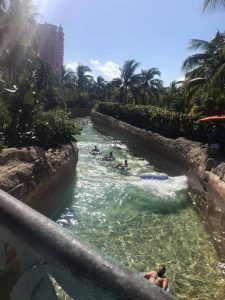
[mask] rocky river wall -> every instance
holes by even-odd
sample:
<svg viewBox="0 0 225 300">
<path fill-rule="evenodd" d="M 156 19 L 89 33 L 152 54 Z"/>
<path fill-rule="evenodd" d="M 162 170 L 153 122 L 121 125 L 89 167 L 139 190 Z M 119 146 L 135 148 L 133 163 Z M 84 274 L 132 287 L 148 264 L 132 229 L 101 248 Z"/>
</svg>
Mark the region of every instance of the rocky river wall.
<svg viewBox="0 0 225 300">
<path fill-rule="evenodd" d="M 45 151 L 38 147 L 29 147 L 4 149 L 0 154 L 0 189 L 2 189 L 41 213 L 49 216 L 53 215 L 56 211 L 63 203 L 64 196 L 63 195 L 75 176 L 76 165 L 78 160 L 78 150 L 75 143 L 60 146 L 56 148 Z M 14 286 L 20 275 L 19 266 L 19 262 L 17 258 L 15 249 L 8 243 L 4 243 L 5 254 L 7 259 L 6 265 L 0 271 L 0 281 L 1 299 L 6 300 L 11 299 L 10 294 Z"/>
<path fill-rule="evenodd" d="M 0 154 L 0 188 L 40 212 L 46 215 L 50 215 L 54 213 L 57 208 L 62 204 L 62 197 L 59 196 L 70 184 L 75 174 L 75 171 L 78 158 L 78 150 L 76 144 L 66 144 L 53 149 L 46 151 L 38 147 L 11 148 L 3 150 Z"/>
<path fill-rule="evenodd" d="M 220 252 L 224 254 L 225 246 L 225 163 L 222 157 L 210 157 L 207 145 L 191 141 L 181 137 L 176 139 L 172 139 L 166 138 L 156 133 L 135 127 L 129 124 L 120 121 L 111 117 L 93 111 L 90 115 L 95 126 L 102 131 L 115 130 L 125 136 L 134 138 L 138 143 L 142 143 L 145 147 L 145 148 L 156 152 L 169 160 L 179 164 L 188 178 L 189 189 L 191 193 L 193 201 L 196 203 L 202 215 L 205 219 L 212 233 Z"/>
</svg>

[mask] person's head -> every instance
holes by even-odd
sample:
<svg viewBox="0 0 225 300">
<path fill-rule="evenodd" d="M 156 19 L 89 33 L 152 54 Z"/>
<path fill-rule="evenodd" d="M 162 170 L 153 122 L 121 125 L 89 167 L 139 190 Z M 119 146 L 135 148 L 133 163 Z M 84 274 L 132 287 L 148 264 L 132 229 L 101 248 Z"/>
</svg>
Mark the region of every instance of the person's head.
<svg viewBox="0 0 225 300">
<path fill-rule="evenodd" d="M 128 165 L 128 163 L 126 159 L 125 161 L 125 165 Z"/>
<path fill-rule="evenodd" d="M 95 144 L 94 149 L 96 149 L 97 151 L 97 146 Z"/>
<path fill-rule="evenodd" d="M 165 266 L 163 265 L 162 267 L 161 265 L 157 271 L 158 276 L 161 277 L 165 274 L 166 270 Z"/>
<path fill-rule="evenodd" d="M 110 152 L 110 156 L 113 156 L 113 154 L 114 153 Z"/>
</svg>

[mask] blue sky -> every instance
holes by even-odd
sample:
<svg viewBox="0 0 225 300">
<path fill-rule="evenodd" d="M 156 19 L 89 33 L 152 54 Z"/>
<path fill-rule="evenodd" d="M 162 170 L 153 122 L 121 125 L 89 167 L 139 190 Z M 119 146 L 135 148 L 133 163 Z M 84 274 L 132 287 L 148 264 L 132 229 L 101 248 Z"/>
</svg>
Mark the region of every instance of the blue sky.
<svg viewBox="0 0 225 300">
<path fill-rule="evenodd" d="M 171 81 L 179 79 L 184 75 L 181 70 L 182 63 L 187 56 L 192 53 L 187 49 L 190 38 L 195 38 L 208 40 L 212 39 L 217 30 L 224 31 L 225 11 L 216 11 L 212 13 L 202 13 L 202 6 L 203 0 L 99 0 L 34 0 L 37 8 L 37 11 L 41 13 L 40 22 L 45 22 L 57 25 L 62 25 L 65 35 L 65 44 L 64 63 L 73 68 L 77 67 L 78 62 L 89 66 L 95 75 L 101 75 L 108 80 L 119 75 L 119 66 L 122 66 L 125 60 L 130 59 L 134 59 L 141 63 L 140 69 L 147 69 L 153 67 L 158 67 L 161 72 L 165 85 L 168 85 Z"/>
</svg>

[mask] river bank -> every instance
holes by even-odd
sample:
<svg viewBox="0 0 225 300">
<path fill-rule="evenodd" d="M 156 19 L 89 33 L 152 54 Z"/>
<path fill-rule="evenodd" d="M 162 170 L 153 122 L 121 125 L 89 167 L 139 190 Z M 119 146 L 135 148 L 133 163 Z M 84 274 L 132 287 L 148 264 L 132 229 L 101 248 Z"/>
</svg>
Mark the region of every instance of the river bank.
<svg viewBox="0 0 225 300">
<path fill-rule="evenodd" d="M 0 189 L 1 189 L 7 192 L 36 210 L 46 215 L 51 215 L 62 204 L 60 197 L 57 196 L 69 186 L 75 174 L 76 166 L 78 159 L 78 150 L 75 144 L 70 143 L 57 147 L 59 148 L 50 149 L 46 151 L 38 147 L 29 147 L 4 149 L 0 155 Z"/>
<path fill-rule="evenodd" d="M 94 124 L 97 128 L 104 132 L 110 129 L 116 130 L 125 136 L 135 138 L 138 143 L 142 143 L 146 149 L 157 152 L 157 153 L 181 166 L 188 179 L 189 190 L 191 191 L 193 198 L 202 214 L 206 220 L 213 234 L 214 239 L 219 248 L 220 251 L 223 255 L 225 247 L 225 174 L 225 163 L 217 161 L 214 159 L 209 157 L 207 146 L 200 143 L 187 140 L 183 138 L 174 139 L 169 139 L 155 133 L 138 128 L 97 112 L 92 112 L 91 117 Z"/>
</svg>

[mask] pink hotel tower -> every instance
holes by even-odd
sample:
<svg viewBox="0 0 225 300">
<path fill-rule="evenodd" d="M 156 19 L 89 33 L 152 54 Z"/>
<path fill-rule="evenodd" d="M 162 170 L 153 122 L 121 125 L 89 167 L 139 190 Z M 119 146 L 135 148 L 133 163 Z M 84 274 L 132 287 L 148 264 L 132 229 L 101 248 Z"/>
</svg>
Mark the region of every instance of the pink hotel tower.
<svg viewBox="0 0 225 300">
<path fill-rule="evenodd" d="M 49 64 L 56 72 L 60 74 L 63 65 L 64 55 L 64 34 L 63 29 L 60 24 L 60 28 L 54 25 L 45 23 L 46 24 L 39 24 L 38 26 L 39 46 L 38 44 L 40 58 L 45 62 Z"/>
</svg>

